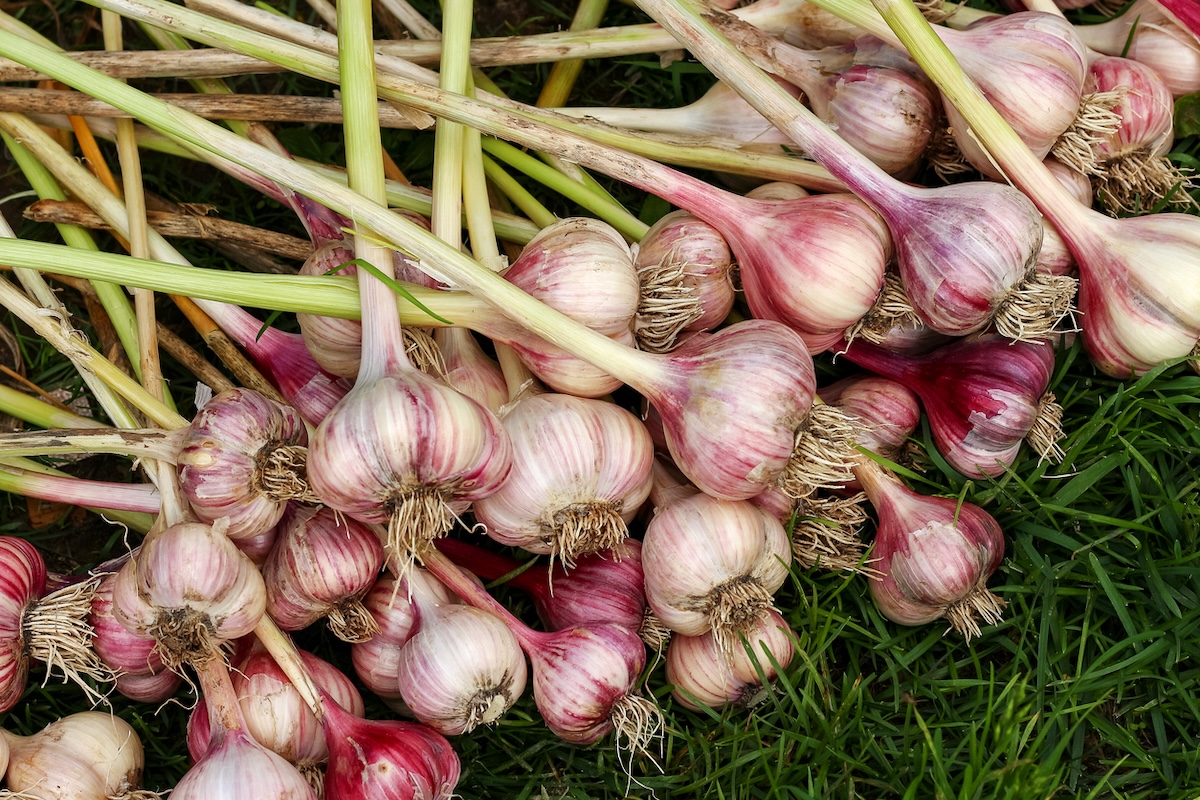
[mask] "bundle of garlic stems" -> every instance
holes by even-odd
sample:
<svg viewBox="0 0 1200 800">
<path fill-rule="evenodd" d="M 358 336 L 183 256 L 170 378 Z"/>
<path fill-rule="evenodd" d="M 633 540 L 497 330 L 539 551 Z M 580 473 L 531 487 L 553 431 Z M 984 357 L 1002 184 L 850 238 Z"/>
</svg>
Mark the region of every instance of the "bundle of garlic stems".
<svg viewBox="0 0 1200 800">
<path fill-rule="evenodd" d="M 336 36 L 229 1 L 93 0 L 111 27 L 122 17 L 232 54 L 233 72 L 264 63 L 339 86 L 318 117 L 343 123 L 345 171 L 296 159 L 259 123 L 218 125 L 96 69 L 150 75 L 150 58 L 73 58 L 8 19 L 0 28 L 0 56 L 80 92 L 55 111 L 115 114 L 125 196 L 81 165 L 35 118 L 0 111 L 0 131 L 41 197 L 77 200 L 112 230 L 131 255 L 102 252 L 80 229 L 64 227 L 67 246 L 0 237 L 0 257 L 22 284 L 0 281 L 0 302 L 73 362 L 112 425 L 0 389 L 0 410 L 42 431 L 0 434 L 0 490 L 92 508 L 146 535 L 138 548 L 94 579 L 53 587 L 35 547 L 5 536 L 4 710 L 24 689 L 32 660 L 81 683 L 110 680 L 130 698 L 161 703 L 185 681 L 203 692 L 187 740 L 196 762 L 174 793 L 204 798 L 253 784 L 266 796 L 382 796 L 403 786 L 429 797 L 452 797 L 461 769 L 450 739 L 502 718 L 527 688 L 547 728 L 564 741 L 587 745 L 612 735 L 621 751 L 653 757 L 664 719 L 646 683 L 647 647 L 667 648 L 667 679 L 684 707 L 754 706 L 796 652 L 787 611 L 778 599 L 789 574 L 812 568 L 855 572 L 883 618 L 904 626 L 943 620 L 969 642 L 1003 624 L 1004 598 L 987 588 L 1005 553 L 1004 532 L 986 509 L 963 499 L 921 495 L 898 477 L 922 407 L 942 463 L 965 477 L 986 482 L 1017 468 L 1025 444 L 1044 462 L 1063 459 L 1061 411 L 1052 392 L 1056 346 L 1073 320 L 1095 367 L 1119 380 L 1200 355 L 1200 221 L 1180 213 L 1113 219 L 1084 207 L 1040 162 L 1079 111 L 1088 51 L 1061 15 L 1024 11 L 965 33 L 933 28 L 908 0 L 816 0 L 883 41 L 835 32 L 836 47 L 809 54 L 772 39 L 797 33 L 799 0 L 760 0 L 730 15 L 686 0 L 637 0 L 656 24 L 472 43 L 470 1 L 446 0 L 442 41 L 375 43 L 368 0 L 338 2 Z M 736 117 L 709 137 L 647 136 L 488 95 L 480 66 L 664 51 L 684 47 L 722 80 L 697 109 Z M 294 211 L 313 241 L 300 276 L 198 269 L 146 222 L 135 160 L 140 145 L 207 162 Z M 232 384 L 183 417 L 161 386 L 148 293 L 131 307 L 117 286 L 187 297 L 256 363 L 265 393 Z M 134 378 L 79 339 L 42 274 L 92 280 L 123 337 Z M 344 674 L 293 645 L 284 633 L 322 622 L 351 646 L 360 681 L 418 723 L 362 720 L 363 701 Z M 938 112 L 938 88 L 966 160 L 986 175 L 1009 179 L 919 187 L 892 176 L 913 177 Z M 436 119 L 432 192 L 407 185 L 383 156 L 381 113 L 414 128 Z M 28 458 L 96 452 L 139 461 L 146 481 L 119 485 L 64 476 Z M 651 227 L 623 208 L 584 169 L 602 172 L 681 209 Z M 532 591 L 546 630 L 533 629 L 455 561 L 502 580 Z M 516 169 L 600 217 L 558 219 L 505 171 Z M 661 162 L 788 182 L 739 196 Z M 1077 317 L 1074 278 L 1039 269 L 1044 215 L 1080 273 Z M 815 358 L 828 351 L 879 374 L 819 389 Z M 129 768 L 98 796 L 136 796 L 141 752 L 109 754 Z M 639 129 L 663 127 L 642 113 L 596 110 L 589 115 Z M 898 87 L 897 118 L 875 122 L 863 110 Z M 252 316 L 247 307 L 297 315 L 300 335 Z M 557 69 L 545 97 L 568 96 L 572 73 Z M 453 540 L 474 527 L 492 539 L 482 551 Z M 289 730 L 267 730 L 276 712 L 304 720 Z M 198 97 L 228 89 L 194 72 Z M 874 511 L 872 547 L 860 533 L 866 501 Z M 526 245 L 505 264 L 499 241 Z M 1 737 L 15 758 L 33 743 Z M 34 782 L 9 770 L 10 789 Z M 733 259 L 744 300 L 733 301 Z"/>
</svg>

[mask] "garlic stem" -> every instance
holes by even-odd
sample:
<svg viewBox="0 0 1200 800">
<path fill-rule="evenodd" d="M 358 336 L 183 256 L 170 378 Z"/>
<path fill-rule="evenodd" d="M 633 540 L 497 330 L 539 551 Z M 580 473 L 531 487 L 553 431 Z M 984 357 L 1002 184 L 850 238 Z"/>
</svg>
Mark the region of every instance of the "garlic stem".
<svg viewBox="0 0 1200 800">
<path fill-rule="evenodd" d="M 55 502 L 101 509 L 100 513 L 105 514 L 115 506 L 121 506 L 125 511 L 156 515 L 160 509 L 160 499 L 158 490 L 150 484 L 131 484 L 84 480 L 67 476 L 42 474 L 10 466 L 5 458 L 0 464 L 0 490 L 29 497 Z"/>
<path fill-rule="evenodd" d="M 100 96 L 178 139 L 199 152 L 217 153 L 309 197 L 320 198 L 322 203 L 433 265 L 472 293 L 477 294 L 548 341 L 603 365 L 605 369 L 629 385 L 643 385 L 658 372 L 655 361 L 569 320 L 431 236 L 422 229 L 352 191 L 317 176 L 302 166 L 256 146 L 213 124 L 168 105 L 61 56 L 43 50 L 5 32 L 0 32 L 0 51 L 75 87 L 85 88 L 94 96 Z"/>
<path fill-rule="evenodd" d="M 255 635 L 277 664 L 318 720 L 324 720 L 324 711 L 320 692 L 305 666 L 295 645 L 268 615 L 263 615 L 253 631 Z"/>
</svg>

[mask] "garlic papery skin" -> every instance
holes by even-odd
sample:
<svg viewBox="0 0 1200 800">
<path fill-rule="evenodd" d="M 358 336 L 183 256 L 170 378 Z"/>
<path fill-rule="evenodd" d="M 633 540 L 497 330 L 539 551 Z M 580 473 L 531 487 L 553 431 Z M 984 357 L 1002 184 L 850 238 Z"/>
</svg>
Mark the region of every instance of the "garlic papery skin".
<svg viewBox="0 0 1200 800">
<path fill-rule="evenodd" d="M 164 666 L 156 651 L 156 640 L 152 637 L 140 635 L 130 631 L 116 619 L 113 609 L 113 591 L 117 573 L 110 573 L 100 582 L 92 599 L 89 621 L 93 631 L 92 643 L 97 655 L 115 674 L 127 676 L 144 676 L 166 671 Z"/>
<path fill-rule="evenodd" d="M 629 246 L 617 231 L 605 223 L 589 218 L 567 218 L 546 227 L 526 245 L 521 254 L 503 274 L 505 279 L 552 307 L 607 337 L 631 331 L 639 299 L 639 286 Z"/>
<path fill-rule="evenodd" d="M 489 613 L 465 605 L 453 604 L 439 607 L 425 606 L 420 630 L 401 649 L 398 679 L 401 697 L 416 718 L 444 735 L 458 735 L 497 721 L 523 694 L 527 678 L 525 657 L 516 639 L 503 622 Z"/>
<path fill-rule="evenodd" d="M 719 500 L 700 493 L 660 508 L 647 527 L 643 543 L 642 559 L 647 599 L 656 616 L 674 632 L 696 637 L 711 630 L 727 651 L 773 607 L 773 595 L 787 577 L 792 551 L 789 536 L 778 520 L 749 503 Z"/>
<path fill-rule="evenodd" d="M 1191 355 L 1200 340 L 1200 219 L 1180 213 L 1160 213 L 1136 218 L 1109 219 L 1097 214 L 1092 216 L 1096 235 L 1076 236 L 1073 230 L 1066 235 L 1076 252 L 1081 274 L 1078 304 L 1081 317 L 1083 342 L 1093 363 L 1106 374 L 1123 380 L 1146 372 L 1165 360 Z"/>
<path fill-rule="evenodd" d="M 342 377 L 353 378 L 357 373 L 361 356 L 362 340 L 362 327 L 360 321 L 306 314 L 296 314 L 306 347 L 315 361 L 327 372 Z M 356 274 L 356 265 L 341 267 L 354 259 L 353 247 L 343 240 L 327 241 L 318 246 L 300 268 L 300 275 Z"/>
<path fill-rule="evenodd" d="M 540 566 L 521 571 L 506 583 L 530 593 L 539 617 L 548 630 L 561 630 L 592 622 L 611 622 L 636 630 L 643 624 L 647 607 L 644 591 L 644 578 L 641 563 L 641 541 L 627 538 L 618 548 L 582 556 L 568 572 L 560 563 L 544 570 Z M 458 540 L 447 538 L 438 541 L 438 548 L 460 566 L 486 580 L 496 580 L 522 569 L 522 563 Z"/>
<path fill-rule="evenodd" d="M 348 713 L 326 696 L 322 704 L 325 715 L 325 735 L 330 754 L 325 776 L 325 797 L 329 800 L 349 800 L 353 798 L 378 798 L 382 800 L 449 800 L 453 795 L 461 770 L 458 758 L 446 739 L 426 726 L 398 721 L 381 721 L 360 719 Z"/>
<path fill-rule="evenodd" d="M 26 644 L 22 626 L 26 609 L 44 592 L 46 581 L 46 570 L 44 560 L 33 545 L 24 540 L 11 537 L 0 537 L 0 553 L 4 591 L 0 595 L 0 711 L 8 711 L 18 702 L 24 691 L 29 667 L 29 659 L 25 651 Z"/>
<path fill-rule="evenodd" d="M 131 700 L 138 702 L 159 704 L 174 696 L 182 683 L 182 678 L 176 673 L 164 669 L 160 672 L 135 675 L 131 674 L 119 674 L 114 680 L 114 686 L 123 695 Z"/>
<path fill-rule="evenodd" d="M 920 496 L 874 462 L 864 460 L 855 472 L 876 511 L 878 520 L 873 567 L 881 576 L 870 581 L 870 591 L 880 611 L 892 621 L 905 625 L 920 625 L 943 617 L 967 639 L 980 635 L 979 619 L 991 624 L 1000 620 L 1004 602 L 985 587 L 987 581 L 1004 557 L 1004 536 L 996 520 L 976 505 L 950 498 Z"/>
<path fill-rule="evenodd" d="M 862 422 L 856 444 L 886 458 L 895 460 L 920 422 L 921 409 L 918 397 L 914 392 L 897 381 L 873 375 L 859 375 L 846 378 L 817 390 L 822 401 L 839 407 Z"/>
<path fill-rule="evenodd" d="M 250 634 L 266 611 L 266 591 L 260 572 L 220 529 L 205 524 L 185 521 L 146 537 L 139 552 L 118 571 L 113 587 L 113 607 L 116 618 L 132 632 L 157 639 L 157 652 L 166 667 L 176 671 L 185 663 L 200 664 L 220 656 L 220 644 Z"/>
<path fill-rule="evenodd" d="M 446 532 L 455 522 L 454 506 L 481 499 L 497 489 L 511 468 L 512 449 L 498 420 L 482 406 L 431 377 L 411 368 L 357 385 L 313 435 L 308 461 L 310 485 L 327 505 L 364 523 L 387 525 L 385 552 L 400 565 L 411 563 L 412 555 Z"/>
<path fill-rule="evenodd" d="M 487 593 L 479 583 L 435 549 L 425 557 L 426 567 L 468 604 L 491 613 L 504 620 L 530 659 L 536 704 L 549 729 L 565 741 L 582 744 L 592 743 L 613 731 L 632 751 L 648 753 L 648 747 L 662 730 L 661 712 L 653 701 L 638 695 L 635 690 L 646 662 L 645 646 L 634 630 L 611 623 L 589 623 L 549 634 L 532 630 Z"/>
<path fill-rule="evenodd" d="M 536 634 L 537 644 L 527 649 L 533 668 L 535 702 L 548 728 L 563 740 L 578 744 L 590 744 L 613 732 L 623 738 L 631 751 L 645 751 L 662 726 L 661 715 L 654 702 L 633 693 L 645 665 L 646 647 L 635 631 L 612 623 L 590 623 L 554 633 Z"/>
<path fill-rule="evenodd" d="M 100 681 L 112 680 L 112 673 L 97 657 L 91 646 L 92 630 L 88 622 L 90 608 L 99 579 L 74 582 L 48 593 L 45 562 L 35 546 L 23 539 L 0 535 L 0 624 L 0 711 L 10 710 L 20 699 L 25 688 L 30 661 L 42 661 L 49 672 L 56 672 L 78 684 L 93 698 L 99 698 L 85 677 Z"/>
<path fill-rule="evenodd" d="M 940 108 L 940 103 L 926 82 L 917 76 L 900 70 L 858 64 L 828 80 L 827 96 L 810 95 L 810 102 L 818 116 L 833 127 L 841 137 L 890 174 L 903 175 L 910 173 L 927 149 Z"/>
<path fill-rule="evenodd" d="M 801 335 L 810 353 L 820 353 L 841 341 L 845 331 L 870 311 L 882 288 L 884 272 L 892 254 L 891 237 L 877 214 L 851 194 L 835 194 L 810 197 L 790 202 L 757 201 L 756 214 L 763 218 L 761 236 L 734 241 L 743 291 L 754 317 L 782 322 Z M 766 249 L 776 250 L 781 257 L 766 257 Z"/>
<path fill-rule="evenodd" d="M 744 634 L 744 640 L 735 644 L 730 652 L 724 652 L 712 632 L 696 636 L 673 636 L 667 650 L 665 665 L 666 681 L 672 685 L 672 696 L 684 707 L 697 711 L 704 707 L 719 708 L 729 705 L 739 708 L 751 708 L 766 698 L 768 689 L 764 682 L 773 680 L 779 669 L 786 669 L 794 656 L 793 632 L 777 611 L 772 610 Z M 754 661 L 746 652 L 746 646 L 754 653 Z"/>
<path fill-rule="evenodd" d="M 849 360 L 906 385 L 922 399 L 935 444 L 950 465 L 970 478 L 997 477 L 1013 463 L 1024 440 L 1043 458 L 1059 461 L 1063 454 L 1057 443 L 1061 436 L 1061 410 L 1049 389 L 1056 355 L 1050 343 L 1012 342 L 992 333 L 958 341 L 922 356 L 908 357 L 890 353 L 857 341 L 844 353 Z"/>
<path fill-rule="evenodd" d="M 634 261 L 642 286 L 641 300 L 635 324 L 635 334 L 641 349 L 651 352 L 668 352 L 685 332 L 710 330 L 717 327 L 728 315 L 734 303 L 734 290 L 731 278 L 733 259 L 729 246 L 718 230 L 688 212 L 678 209 L 659 219 L 638 243 Z M 675 319 L 660 312 L 667 306 L 681 310 Z"/>
<path fill-rule="evenodd" d="M 330 630 L 343 641 L 354 642 L 370 638 L 376 630 L 374 621 L 360 600 L 374 584 L 384 563 L 383 547 L 374 532 L 357 521 L 337 515 L 331 509 L 292 507 L 285 515 L 279 526 L 278 538 L 262 569 L 267 595 L 267 612 L 284 631 L 300 630 L 322 618 L 327 620 Z"/>
<path fill-rule="evenodd" d="M 513 468 L 499 490 L 475 503 L 474 513 L 492 539 L 536 553 L 550 554 L 570 568 L 581 555 L 618 546 L 628 535 L 627 524 L 649 494 L 653 445 L 647 430 L 635 416 L 612 403 L 541 392 L 530 387 L 502 412 L 501 420 L 513 449 Z"/>
<path fill-rule="evenodd" d="M 201 753 L 193 767 L 183 776 L 171 796 L 188 800 L 207 800 L 211 798 L 283 800 L 315 800 L 316 794 L 306 777 L 284 758 L 256 741 L 248 732 L 237 695 L 230 678 L 229 669 L 222 659 L 210 658 L 196 665 L 197 679 L 202 690 L 208 717 L 207 741 L 201 740 L 195 714 L 190 725 L 188 746 Z"/>
<path fill-rule="evenodd" d="M 1052 223 L 1043 216 L 1043 239 L 1035 265 L 1036 271 L 1049 275 L 1074 276 L 1078 273 L 1074 257 L 1069 248 Z M 1043 163 L 1081 205 L 1091 208 L 1093 201 L 1092 181 L 1079 171 L 1067 166 L 1052 156 L 1044 159 Z"/>
<path fill-rule="evenodd" d="M 715 497 L 734 500 L 746 499 L 776 485 L 792 496 L 806 496 L 817 483 L 842 481 L 848 474 L 843 466 L 853 457 L 841 437 L 847 433 L 825 407 L 812 407 L 816 381 L 811 358 L 800 335 L 781 324 L 766 320 L 746 320 L 711 334 L 697 335 L 666 357 L 661 384 L 641 388 L 662 416 L 664 435 L 675 463 L 699 489 Z M 810 458 L 815 451 L 823 452 L 819 459 Z"/>
<path fill-rule="evenodd" d="M 106 713 L 80 712 L 60 719 L 32 736 L 24 737 L 0 731 L 8 746 L 8 764 L 5 779 L 8 790 L 18 797 L 40 800 L 149 800 L 158 794 L 140 790 L 144 763 L 143 747 L 136 731 L 121 718 Z"/>
<path fill-rule="evenodd" d="M 938 34 L 949 46 L 965 72 L 975 79 L 986 97 L 1038 158 L 1045 157 L 1063 132 L 1075 121 L 1082 96 L 1087 62 L 1086 49 L 1072 25 L 1060 16 L 1038 12 L 1020 12 L 993 19 L 984 25 L 964 31 L 939 29 Z M 970 128 L 950 102 L 943 106 L 956 142 L 967 161 L 982 173 L 995 179 L 1002 179 L 1001 174 L 970 132 Z"/>
<path fill-rule="evenodd" d="M 403 701 L 399 686 L 400 665 L 403 646 L 378 636 L 370 640 L 352 644 L 350 650 L 352 663 L 355 673 L 366 688 L 381 699 L 397 712 L 412 716 L 411 712 Z"/>
<path fill-rule="evenodd" d="M 328 750 L 321 724 L 272 658 L 265 651 L 256 651 L 231 672 L 232 683 L 247 733 L 258 743 L 287 760 L 304 774 L 312 772 L 327 760 Z M 353 715 L 361 717 L 366 713 L 362 698 L 349 679 L 330 664 L 305 651 L 299 651 L 300 660 L 315 684 L 332 696 Z M 195 761 L 200 761 L 208 750 L 211 737 L 211 722 L 205 699 L 201 698 L 189 719 L 187 739 L 189 751 Z"/>
<path fill-rule="evenodd" d="M 275 525 L 282 515 L 287 500 L 315 501 L 306 481 L 307 430 L 301 416 L 292 409 L 274 402 L 253 391 L 239 388 L 223 392 L 212 398 L 197 414 L 185 437 L 178 462 L 179 486 L 197 517 L 206 522 L 228 519 L 227 535 L 233 538 L 253 536 Z"/>
</svg>

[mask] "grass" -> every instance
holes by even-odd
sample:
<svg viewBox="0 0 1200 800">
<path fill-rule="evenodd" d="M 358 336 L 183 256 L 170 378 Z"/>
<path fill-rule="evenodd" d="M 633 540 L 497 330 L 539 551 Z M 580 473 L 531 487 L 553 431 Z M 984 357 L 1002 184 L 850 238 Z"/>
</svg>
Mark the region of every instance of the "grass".
<svg viewBox="0 0 1200 800">
<path fill-rule="evenodd" d="M 974 799 L 1099 798 L 1189 800 L 1200 797 L 1200 503 L 1200 378 L 1185 365 L 1168 365 L 1137 381 L 1116 381 L 1096 373 L 1077 345 L 1060 352 L 1054 388 L 1065 410 L 1067 460 L 1061 465 L 1039 464 L 1028 453 L 997 481 L 970 482 L 948 468 L 932 450 L 927 429 L 917 433 L 931 464 L 914 484 L 923 492 L 965 497 L 992 512 L 1007 532 L 1008 554 L 991 587 L 1008 602 L 1004 621 L 970 644 L 937 626 L 897 627 L 876 612 L 861 578 L 796 570 L 777 600 L 797 635 L 797 656 L 766 701 L 752 711 L 690 712 L 672 701 L 660 667 L 651 673 L 647 685 L 665 708 L 667 728 L 657 765 L 643 758 L 629 766 L 608 741 L 588 748 L 562 744 L 544 729 L 528 696 L 493 728 L 454 740 L 465 770 L 457 792 L 467 800 L 554 798 L 833 798 Z M 696 64 L 634 57 L 587 65 L 575 93 L 577 105 L 679 105 L 696 99 L 712 80 Z M 175 201 L 216 204 L 224 216 L 300 235 L 298 223 L 275 205 L 203 168 L 147 156 L 147 184 Z M 187 711 L 177 703 L 155 708 L 113 699 L 114 708 L 144 735 L 149 787 L 170 788 L 188 766 L 181 742 Z M 75 565 L 86 567 L 123 545 L 105 526 L 29 528 L 23 499 L 4 497 L 0 532 L 28 536 L 47 549 L 73 552 Z M 82 693 L 68 684 L 35 685 L 0 724 L 30 734 L 58 716 L 85 708 Z M 538 31 L 566 25 L 570 15 L 553 3 L 497 3 L 479 32 Z M 40 3 L 22 6 L 20 14 L 66 45 L 97 44 L 86 23 L 89 6 L 62 2 L 55 22 Z M 82 392 L 66 361 L 17 326 L 28 376 L 44 387 Z M 432 154 L 431 136 L 387 130 L 384 145 L 414 182 L 427 183 Z M 298 155 L 341 161 L 340 128 L 292 126 L 279 131 L 284 143 Z M 527 102 L 537 96 L 547 67 L 493 70 L 504 90 Z M 601 179 L 606 187 L 647 222 L 666 212 L 666 205 Z M 348 668 L 346 649 L 318 631 L 307 631 L 299 643 Z M 268 76 L 241 84 L 256 91 L 328 91 L 299 79 Z M 189 414 L 194 381 L 174 367 L 170 383 L 184 412 Z M 227 266 L 202 245 L 180 246 L 197 265 Z M 1193 135 L 1176 143 L 1179 161 L 1194 161 L 1200 141 Z M 635 11 L 615 4 L 606 19 L 613 24 L 641 20 Z M 25 225 L 20 235 L 52 239 L 53 230 Z M 566 201 L 538 194 L 561 215 L 573 213 Z M 820 371 L 827 379 L 845 370 L 823 358 Z M 3 195 L 23 188 L 9 167 Z M 179 318 L 161 305 L 169 325 L 182 332 Z M 302 5 L 277 3 L 287 13 L 304 14 Z M 78 540 L 95 538 L 90 561 Z M 368 706 L 373 715 L 391 714 L 377 700 Z"/>
</svg>

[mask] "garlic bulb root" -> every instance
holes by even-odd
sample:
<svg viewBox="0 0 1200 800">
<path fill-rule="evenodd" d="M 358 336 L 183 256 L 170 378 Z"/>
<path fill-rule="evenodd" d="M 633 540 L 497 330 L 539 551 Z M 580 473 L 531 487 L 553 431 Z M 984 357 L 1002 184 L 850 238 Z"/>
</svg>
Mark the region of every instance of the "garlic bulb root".
<svg viewBox="0 0 1200 800">
<path fill-rule="evenodd" d="M 92 698 L 98 700 L 100 696 L 84 677 L 105 683 L 113 681 L 115 675 L 96 654 L 91 644 L 93 631 L 89 621 L 93 599 L 103 576 L 95 576 L 90 579 L 64 587 L 30 603 L 24 611 L 21 624 L 21 632 L 29 657 L 46 664 L 48 671 L 56 671 L 77 684 Z"/>
<path fill-rule="evenodd" d="M 1053 334 L 1061 320 L 1072 316 L 1074 298 L 1078 283 L 1075 278 L 1062 275 L 1050 275 L 1038 272 L 1032 264 L 1024 281 L 1017 285 L 997 307 L 994 323 L 997 331 L 1003 336 L 1014 341 L 1040 341 Z"/>
<path fill-rule="evenodd" d="M 858 454 L 853 447 L 859 432 L 859 423 L 851 416 L 835 407 L 819 403 L 813 406 L 797 429 L 794 449 L 779 481 L 779 488 L 793 498 L 806 498 L 817 488 L 839 488 L 854 478 L 852 470 Z"/>
<path fill-rule="evenodd" d="M 858 533 L 868 518 L 864 506 L 865 494 L 859 493 L 851 497 L 824 496 L 804 498 L 797 503 L 796 522 L 792 531 L 792 552 L 797 564 L 804 570 L 819 566 L 828 570 L 870 573 L 870 568 L 863 566 L 866 548 Z"/>
<path fill-rule="evenodd" d="M 307 459 L 307 447 L 275 439 L 262 447 L 255 456 L 255 462 L 251 480 L 254 487 L 272 501 L 279 502 L 294 500 L 299 502 L 317 504 L 321 501 L 309 487 L 304 477 Z"/>
<path fill-rule="evenodd" d="M 683 282 L 688 273 L 688 264 L 674 252 L 662 261 L 639 267 L 637 272 L 641 290 L 634 325 L 634 334 L 640 349 L 657 353 L 668 352 L 673 349 L 680 335 L 694 322 L 705 315 L 696 288 Z"/>
</svg>

